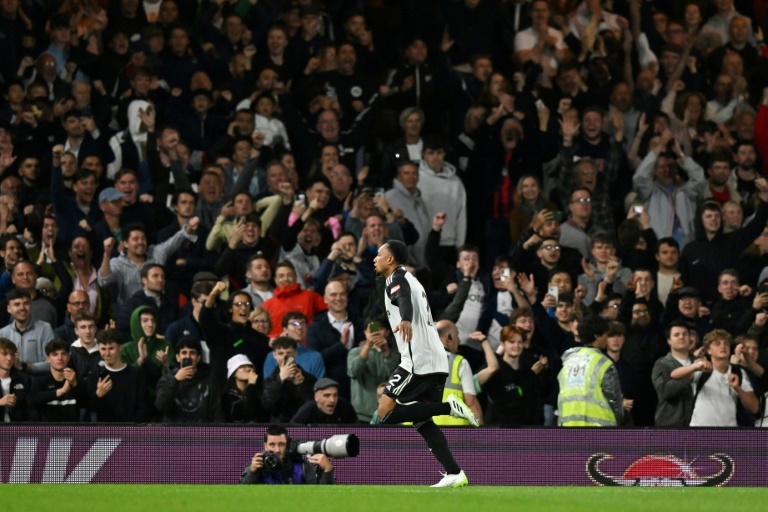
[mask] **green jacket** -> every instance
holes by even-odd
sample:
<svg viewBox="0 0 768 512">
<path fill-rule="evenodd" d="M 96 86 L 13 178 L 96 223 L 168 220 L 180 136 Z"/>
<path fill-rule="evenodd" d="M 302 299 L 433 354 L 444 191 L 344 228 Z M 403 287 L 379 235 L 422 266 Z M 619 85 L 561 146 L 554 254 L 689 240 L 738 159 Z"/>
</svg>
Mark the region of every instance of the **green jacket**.
<svg viewBox="0 0 768 512">
<path fill-rule="evenodd" d="M 351 402 L 358 415 L 358 419 L 363 422 L 370 422 L 372 414 L 378 409 L 378 401 L 376 395 L 376 389 L 379 384 L 387 380 L 400 362 L 400 355 L 396 347 L 391 347 L 389 356 L 385 357 L 382 352 L 373 349 L 369 350 L 366 360 L 361 357 L 362 347 L 356 347 L 350 350 L 347 359 L 347 372 L 350 378 L 351 386 Z"/>
<path fill-rule="evenodd" d="M 142 311 L 151 310 L 149 306 L 140 306 L 134 310 L 131 316 L 130 324 L 131 334 L 134 341 L 124 344 L 121 353 L 122 361 L 133 366 L 138 366 L 139 351 L 138 350 L 138 340 L 144 337 L 147 345 L 147 353 L 149 362 L 158 367 L 162 366 L 156 355 L 156 351 L 164 351 L 168 346 L 168 361 L 171 366 L 175 366 L 175 349 L 164 339 L 153 336 L 148 338 L 144 336 L 140 323 L 140 315 Z"/>
</svg>

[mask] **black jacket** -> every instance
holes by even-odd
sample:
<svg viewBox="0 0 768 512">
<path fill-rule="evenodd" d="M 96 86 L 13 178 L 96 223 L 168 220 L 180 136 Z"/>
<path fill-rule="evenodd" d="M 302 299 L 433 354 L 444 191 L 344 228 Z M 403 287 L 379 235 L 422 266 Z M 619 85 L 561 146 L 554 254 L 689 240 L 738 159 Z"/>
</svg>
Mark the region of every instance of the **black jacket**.
<svg viewBox="0 0 768 512">
<path fill-rule="evenodd" d="M 684 246 L 680 260 L 680 270 L 683 282 L 688 286 L 696 287 L 701 294 L 703 305 L 710 307 L 712 303 L 717 297 L 717 277 L 722 270 L 735 267 L 740 256 L 744 251 L 762 232 L 768 220 L 768 203 L 760 202 L 752 221 L 740 229 L 727 233 L 719 232 L 709 241 L 704 233 L 701 225 L 700 216 L 696 218 L 697 239 Z"/>
<path fill-rule="evenodd" d="M 353 424 L 358 422 L 357 414 L 352 404 L 343 398 L 339 397 L 333 413 L 328 415 L 321 411 L 314 400 L 306 403 L 300 408 L 290 421 L 290 423 L 311 424 L 315 425 L 320 424 Z"/>
<path fill-rule="evenodd" d="M 29 395 L 29 404 L 37 410 L 36 419 L 43 422 L 78 422 L 80 404 L 85 402 L 85 384 L 78 380 L 78 385 L 59 397 L 56 396 L 57 391 L 64 386 L 66 381 L 57 381 L 50 372 L 33 379 L 31 391 Z"/>
<path fill-rule="evenodd" d="M 711 310 L 711 321 L 714 328 L 719 328 L 724 329 L 735 335 L 746 331 L 750 326 L 754 317 L 752 314 L 752 302 L 751 298 L 743 297 L 739 295 L 732 300 L 726 300 L 722 298 L 716 301 Z"/>
<path fill-rule="evenodd" d="M 205 243 L 208 236 L 207 230 L 201 226 L 197 231 L 197 241 L 184 240 L 179 248 L 168 257 L 164 265 L 166 276 L 165 295 L 171 301 L 178 304 L 180 295 L 189 296 L 189 291 L 193 284 L 193 278 L 196 272 L 213 270 L 216 260 L 216 255 L 205 248 Z M 182 227 L 175 221 L 159 231 L 157 237 L 158 243 L 162 243 L 174 236 Z M 176 264 L 180 260 L 185 260 L 183 265 Z"/>
<path fill-rule="evenodd" d="M 640 327 L 627 325 L 627 331 L 626 340 L 621 352 L 621 359 L 630 375 L 625 375 L 632 383 L 635 391 L 634 395 L 626 394 L 624 395 L 635 400 L 631 414 L 635 426 L 653 426 L 656 407 L 658 402 L 652 380 L 652 371 L 655 363 L 668 349 L 656 326 Z"/>
<path fill-rule="evenodd" d="M 158 381 L 155 405 L 163 415 L 163 423 L 206 423 L 219 422 L 223 420 L 220 397 L 215 391 L 211 381 L 211 372 L 208 364 L 199 363 L 195 374 L 189 379 L 182 381 L 177 380 L 175 376 L 178 370 L 167 374 Z"/>
<path fill-rule="evenodd" d="M 326 370 L 326 376 L 339 383 L 339 395 L 346 399 L 350 399 L 350 380 L 347 374 L 347 358 L 349 351 L 341 342 L 341 333 L 330 324 L 327 311 L 323 311 L 315 316 L 307 331 L 307 347 L 317 351 L 322 355 Z M 354 347 L 365 338 L 364 331 L 365 327 L 362 323 L 350 318 L 354 332 L 354 339 L 349 347 Z"/>
<path fill-rule="evenodd" d="M 406 142 L 405 137 L 401 136 L 386 146 L 382 152 L 380 165 L 376 183 L 389 189 L 392 185 L 392 181 L 395 177 L 397 173 L 397 168 L 399 163 L 404 160 L 409 160 L 409 155 Z"/>
<path fill-rule="evenodd" d="M 247 385 L 245 391 L 241 392 L 237 387 L 231 387 L 227 389 L 222 397 L 222 406 L 224 417 L 227 422 L 244 422 L 263 423 L 269 421 L 269 415 L 262 405 L 261 400 L 261 394 L 262 394 L 260 382 Z"/>
<path fill-rule="evenodd" d="M 272 422 L 285 423 L 291 419 L 303 404 L 313 400 L 314 393 L 313 389 L 317 378 L 301 369 L 304 380 L 301 384 L 297 385 L 291 380 L 282 381 L 279 376 L 280 366 L 278 365 L 270 375 L 264 380 L 264 390 L 262 398 L 262 404 L 270 413 Z"/>
<path fill-rule="evenodd" d="M 282 483 L 293 484 L 335 484 L 334 471 L 326 472 L 322 471 L 319 467 L 312 464 L 305 460 L 295 460 L 291 456 L 292 467 L 301 466 L 301 471 L 304 481 L 295 482 L 291 480 L 287 482 L 283 481 L 274 482 L 264 481 L 267 474 L 260 469 L 253 473 L 250 468 L 250 461 L 244 469 L 240 481 L 241 484 L 278 484 Z M 285 480 L 284 476 L 281 480 Z"/>
<path fill-rule="evenodd" d="M 321 146 L 326 143 L 332 143 L 338 146 L 339 154 L 339 161 L 350 169 L 356 168 L 355 161 L 355 155 L 365 142 L 374 121 L 379 116 L 376 112 L 379 102 L 375 100 L 355 119 L 355 123 L 347 129 L 339 132 L 338 140 L 332 141 L 325 140 L 307 121 L 296 107 L 292 98 L 288 94 L 284 94 L 279 97 L 280 106 L 283 112 L 284 120 L 300 168 L 310 168 Z"/>
<path fill-rule="evenodd" d="M 158 307 L 155 298 L 148 296 L 143 289 L 134 294 L 129 300 L 119 306 L 118 312 L 116 318 L 116 326 L 123 334 L 126 340 L 132 340 L 130 324 L 131 315 L 135 309 L 142 306 L 146 306 L 150 308 L 155 312 L 157 325 L 156 331 L 159 333 L 164 333 L 168 327 L 178 316 L 178 311 L 177 302 L 172 301 L 163 296 L 160 307 Z"/>
<path fill-rule="evenodd" d="M 79 382 L 86 386 L 86 390 L 92 381 L 97 381 L 100 368 L 98 363 L 102 360 L 101 356 L 98 350 L 90 352 L 78 342 L 77 345 L 70 346 L 70 358 L 69 367 L 75 371 Z"/>
<path fill-rule="evenodd" d="M 67 312 L 64 322 L 64 324 L 59 326 L 54 329 L 54 337 L 57 339 L 61 339 L 67 342 L 70 347 L 78 338 L 74 330 L 74 325 L 71 320 L 70 316 Z"/>
<path fill-rule="evenodd" d="M 215 264 L 214 270 L 219 277 L 228 276 L 236 281 L 239 288 L 245 288 L 248 284 L 246 276 L 248 260 L 257 252 L 262 252 L 270 261 L 277 254 L 279 247 L 279 242 L 283 236 L 287 226 L 292 206 L 281 204 L 269 228 L 254 247 L 247 247 L 241 243 L 233 250 L 227 244 Z"/>
<path fill-rule="evenodd" d="M 220 392 L 225 389 L 227 362 L 231 357 L 237 354 L 244 354 L 250 359 L 257 371 L 262 368 L 267 355 L 270 351 L 268 338 L 263 334 L 254 330 L 248 325 L 239 324 L 232 322 L 222 323 L 218 320 L 216 310 L 203 306 L 200 312 L 199 321 L 207 344 L 210 350 L 212 379 L 213 383 Z"/>
<path fill-rule="evenodd" d="M 4 406 L 0 407 L 0 423 L 4 422 L 5 416 L 7 412 L 11 422 L 35 421 L 37 418 L 34 410 L 29 407 L 28 396 L 31 390 L 31 386 L 30 377 L 26 374 L 13 368 L 10 373 L 11 378 L 10 385 L 10 394 L 16 395 L 16 404 L 12 407 Z M 0 386 L 0 399 L 4 396 L 2 388 Z"/>
<path fill-rule="evenodd" d="M 90 399 L 90 410 L 96 413 L 98 422 L 139 423 L 149 419 L 150 404 L 145 372 L 143 368 L 126 365 L 123 369 L 116 371 L 110 370 L 105 367 L 100 367 L 100 373 L 109 376 L 113 384 L 112 389 L 101 398 L 97 397 L 96 392 L 98 378 L 91 378 L 88 384 L 88 391 Z M 148 358 L 144 365 L 152 365 Z"/>
</svg>

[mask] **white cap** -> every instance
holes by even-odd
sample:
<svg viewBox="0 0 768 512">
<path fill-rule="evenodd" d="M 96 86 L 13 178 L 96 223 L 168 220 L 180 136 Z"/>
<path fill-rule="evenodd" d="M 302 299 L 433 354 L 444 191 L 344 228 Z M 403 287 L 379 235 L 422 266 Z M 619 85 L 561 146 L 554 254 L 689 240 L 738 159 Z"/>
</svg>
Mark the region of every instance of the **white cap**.
<svg viewBox="0 0 768 512">
<path fill-rule="evenodd" d="M 254 366 L 248 357 L 242 354 L 238 354 L 230 358 L 227 363 L 227 378 L 229 378 L 236 372 L 239 367 L 247 365 L 250 366 Z"/>
</svg>

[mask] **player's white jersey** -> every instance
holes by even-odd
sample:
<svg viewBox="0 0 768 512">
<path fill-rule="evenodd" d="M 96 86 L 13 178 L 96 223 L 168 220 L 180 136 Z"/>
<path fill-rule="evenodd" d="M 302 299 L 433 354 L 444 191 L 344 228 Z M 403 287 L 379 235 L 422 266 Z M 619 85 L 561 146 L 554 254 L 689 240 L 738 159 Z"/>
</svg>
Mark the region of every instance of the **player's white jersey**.
<svg viewBox="0 0 768 512">
<path fill-rule="evenodd" d="M 412 307 L 412 316 L 411 323 L 413 332 L 411 343 L 404 343 L 399 332 L 394 335 L 401 355 L 400 367 L 416 375 L 423 375 L 433 373 L 448 373 L 448 366 L 444 347 L 440 340 L 432 318 L 425 290 L 416 278 L 402 267 L 398 267 L 386 280 L 385 293 L 385 304 L 388 318 L 392 329 L 402 321 L 401 306 L 408 310 L 408 302 Z"/>
</svg>

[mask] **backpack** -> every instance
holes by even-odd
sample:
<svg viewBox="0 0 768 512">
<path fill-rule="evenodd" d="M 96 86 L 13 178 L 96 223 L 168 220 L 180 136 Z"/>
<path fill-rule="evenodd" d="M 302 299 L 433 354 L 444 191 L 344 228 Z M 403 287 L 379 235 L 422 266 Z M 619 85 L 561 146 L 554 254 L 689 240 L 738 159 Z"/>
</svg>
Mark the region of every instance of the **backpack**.
<svg viewBox="0 0 768 512">
<path fill-rule="evenodd" d="M 736 406 L 737 418 L 737 425 L 741 427 L 754 427 L 756 422 L 757 416 L 749 411 L 742 405 L 741 400 L 737 400 Z M 694 406 L 700 391 L 712 374 L 711 372 L 703 372 L 696 386 L 694 398 Z M 730 373 L 737 375 L 739 387 L 742 384 L 742 367 L 739 365 L 731 363 L 730 366 Z"/>
</svg>

